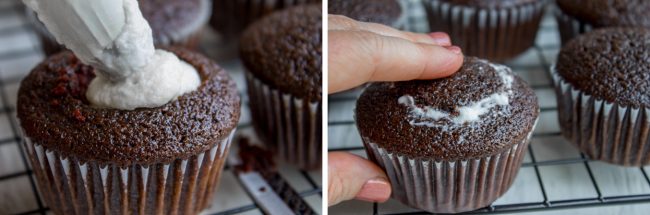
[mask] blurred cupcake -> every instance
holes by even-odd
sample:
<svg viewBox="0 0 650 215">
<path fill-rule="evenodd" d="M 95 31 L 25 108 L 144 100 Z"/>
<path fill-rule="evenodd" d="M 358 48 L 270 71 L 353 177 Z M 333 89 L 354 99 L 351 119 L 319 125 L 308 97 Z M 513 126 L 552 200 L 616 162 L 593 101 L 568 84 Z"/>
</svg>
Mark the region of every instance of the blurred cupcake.
<svg viewBox="0 0 650 215">
<path fill-rule="evenodd" d="M 555 0 L 558 8 L 555 12 L 561 37 L 562 43 L 565 44 L 571 39 L 579 35 L 590 31 L 595 28 L 610 27 L 650 27 L 650 1 L 640 0 Z"/>
<path fill-rule="evenodd" d="M 196 68 L 202 80 L 201 86 L 195 91 L 182 95 L 177 99 L 157 108 L 142 108 L 130 111 L 95 107 L 89 104 L 85 95 L 89 83 L 95 76 L 94 69 L 81 63 L 71 52 L 66 51 L 50 57 L 36 67 L 22 82 L 18 94 L 17 113 L 24 134 L 25 150 L 31 162 L 39 187 L 44 199 L 55 214 L 197 214 L 209 204 L 217 186 L 220 176 L 240 114 L 240 100 L 234 81 L 229 78 L 227 72 L 205 57 L 183 49 L 170 49 L 180 58 Z"/>
<path fill-rule="evenodd" d="M 200 42 L 200 37 L 204 26 L 208 23 L 211 12 L 212 0 L 138 0 L 140 8 L 145 19 L 148 21 L 153 33 L 155 45 L 158 47 L 169 46 L 181 46 L 187 48 L 197 50 Z M 41 41 L 43 50 L 47 56 L 52 55 L 64 50 L 64 46 L 58 43 L 45 27 L 36 17 L 32 11 L 27 11 L 27 17 L 34 26 L 37 34 Z"/>
<path fill-rule="evenodd" d="M 240 56 L 247 70 L 246 76 L 253 123 L 259 136 L 282 158 L 305 169 L 319 168 L 321 163 L 321 157 L 322 71 L 322 24 L 321 5 L 313 4 L 298 6 L 270 15 L 253 24 L 243 33 L 240 43 Z"/>
<path fill-rule="evenodd" d="M 560 51 L 557 63 L 552 71 L 558 100 L 558 112 L 562 133 L 582 151 L 591 158 L 625 166 L 640 166 L 650 164 L 649 142 L 650 120 L 648 109 L 650 105 L 650 65 L 648 61 L 648 50 L 650 50 L 650 30 L 645 28 L 607 28 L 593 31 L 577 37 L 567 43 Z"/>
<path fill-rule="evenodd" d="M 356 20 L 364 22 L 369 22 L 382 24 L 403 30 L 406 26 L 406 17 L 398 0 L 375 0 L 371 1 L 365 0 L 328 0 L 328 13 L 331 14 L 343 15 Z"/>
<path fill-rule="evenodd" d="M 247 26 L 259 19 L 273 12 L 281 10 L 290 7 L 303 4 L 315 3 L 320 4 L 322 0 L 266 0 L 262 1 L 258 0 L 214 0 L 213 13 L 210 23 L 217 31 L 228 36 L 233 36 L 238 34 L 245 30 Z"/>
<path fill-rule="evenodd" d="M 546 0 L 422 0 L 427 15 L 431 31 L 440 31 L 447 32 L 452 39 L 453 44 L 460 46 L 467 55 L 480 57 L 495 61 L 504 61 L 515 57 L 534 45 L 535 40 L 541 19 L 544 13 L 545 5 L 550 1 Z"/>
<path fill-rule="evenodd" d="M 519 169 L 539 114 L 537 99 L 532 89 L 520 78 L 515 75 L 509 68 L 472 57 L 467 57 L 460 71 L 449 77 L 437 80 L 379 83 L 371 84 L 358 99 L 355 114 L 357 125 L 369 158 L 386 171 L 392 186 L 392 197 L 412 207 L 436 213 L 454 213 L 474 210 L 489 205 L 508 190 Z"/>
</svg>

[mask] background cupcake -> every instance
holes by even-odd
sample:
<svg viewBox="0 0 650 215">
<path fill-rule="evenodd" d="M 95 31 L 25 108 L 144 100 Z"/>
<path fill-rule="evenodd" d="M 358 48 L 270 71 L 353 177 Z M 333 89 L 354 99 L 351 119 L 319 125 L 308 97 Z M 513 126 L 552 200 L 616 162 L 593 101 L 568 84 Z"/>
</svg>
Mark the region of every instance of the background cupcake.
<svg viewBox="0 0 650 215">
<path fill-rule="evenodd" d="M 213 13 L 210 23 L 218 32 L 231 36 L 239 34 L 249 25 L 259 19 L 273 12 L 294 6 L 304 4 L 315 3 L 320 4 L 322 0 L 266 0 L 262 1 L 254 0 L 214 0 Z"/>
<path fill-rule="evenodd" d="M 154 38 L 154 42 L 157 47 L 174 45 L 175 46 L 182 46 L 191 49 L 197 49 L 200 41 L 200 38 L 203 28 L 210 19 L 212 0 L 139 0 L 140 10 L 152 29 Z M 64 49 L 49 32 L 42 23 L 38 20 L 33 12 L 29 9 L 27 16 L 35 27 L 36 31 L 42 43 L 43 50 L 47 56 L 58 53 Z"/>
<path fill-rule="evenodd" d="M 546 0 L 422 0 L 427 16 L 431 31 L 440 31 L 447 32 L 452 39 L 452 43 L 461 47 L 466 54 L 495 61 L 502 61 L 515 57 L 533 46 L 541 19 L 544 13 L 545 5 L 550 1 Z"/>
<path fill-rule="evenodd" d="M 359 21 L 377 23 L 382 24 L 400 29 L 404 29 L 406 26 L 406 17 L 398 0 L 375 0 L 371 1 L 363 0 L 328 0 L 328 13 L 331 14 L 343 15 Z"/>
<path fill-rule="evenodd" d="M 565 44 L 571 39 L 579 35 L 590 31 L 595 28 L 610 27 L 650 27 L 650 1 L 638 0 L 555 0 L 558 8 L 555 12 L 561 37 L 562 43 Z"/>
<path fill-rule="evenodd" d="M 582 151 L 591 158 L 622 165 L 637 166 L 650 164 L 650 157 L 648 143 L 648 134 L 650 127 L 650 120 L 647 109 L 650 104 L 650 65 L 648 61 L 648 50 L 650 50 L 650 30 L 643 28 L 607 28 L 587 33 L 572 40 L 561 49 L 553 72 L 553 76 L 558 100 L 558 114 L 562 133 Z"/>
<path fill-rule="evenodd" d="M 321 103 L 322 85 L 322 37 L 322 24 L 321 5 L 312 4 L 294 7 L 268 16 L 251 25 L 243 34 L 240 43 L 240 54 L 247 71 L 246 76 L 252 114 L 253 123 L 259 136 L 282 158 L 303 168 L 310 169 L 321 167 L 321 127 L 322 107 Z"/>
<path fill-rule="evenodd" d="M 89 83 L 95 76 L 93 68 L 82 64 L 72 53 L 68 51 L 52 56 L 39 65 L 22 81 L 18 95 L 17 112 L 25 137 L 26 153 L 30 159 L 41 193 L 51 209 L 57 214 L 123 214 L 128 213 L 151 214 L 195 214 L 205 208 L 212 197 L 220 176 L 240 114 L 240 101 L 235 85 L 225 72 L 210 60 L 198 54 L 180 49 L 170 49 L 181 59 L 195 67 L 202 80 L 201 86 L 196 90 L 157 108 L 140 108 L 132 111 L 92 107 L 84 96 Z"/>
<path fill-rule="evenodd" d="M 467 57 L 460 71 L 450 77 L 436 80 L 381 83 L 371 84 L 359 98 L 355 114 L 357 125 L 369 158 L 386 171 L 393 189 L 392 197 L 410 206 L 436 213 L 453 213 L 474 210 L 490 204 L 507 191 L 513 181 L 522 161 L 528 141 L 538 118 L 539 109 L 536 96 L 531 88 L 521 79 L 504 66 L 492 64 L 476 58 Z"/>
</svg>

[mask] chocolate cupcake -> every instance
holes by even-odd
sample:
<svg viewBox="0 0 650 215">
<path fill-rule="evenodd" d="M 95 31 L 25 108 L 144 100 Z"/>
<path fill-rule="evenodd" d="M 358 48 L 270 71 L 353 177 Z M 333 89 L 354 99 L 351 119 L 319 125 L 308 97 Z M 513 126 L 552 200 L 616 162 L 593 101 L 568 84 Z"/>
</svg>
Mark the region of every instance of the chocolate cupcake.
<svg viewBox="0 0 650 215">
<path fill-rule="evenodd" d="M 545 5 L 550 1 L 546 0 L 422 0 L 427 15 L 431 31 L 440 31 L 447 32 L 452 37 L 452 42 L 462 48 L 467 55 L 475 56 L 495 61 L 501 61 L 513 58 L 524 52 L 534 44 L 541 19 L 544 13 Z"/>
<path fill-rule="evenodd" d="M 400 29 L 404 29 L 406 26 L 406 17 L 398 0 L 375 0 L 371 1 L 365 0 L 328 0 L 328 13 L 331 14 L 343 15 L 356 20 L 364 22 L 369 22 L 382 24 Z"/>
<path fill-rule="evenodd" d="M 56 214 L 196 214 L 209 204 L 216 188 L 240 114 L 240 100 L 234 83 L 224 70 L 205 57 L 183 49 L 169 49 L 177 56 L 195 67 L 202 80 L 201 86 L 195 91 L 185 94 L 163 106 L 155 108 L 142 108 L 131 111 L 99 108 L 90 105 L 84 96 L 89 83 L 95 77 L 94 69 L 82 64 L 69 50 L 53 56 L 38 65 L 22 82 L 18 93 L 17 112 L 24 135 L 26 150 L 45 201 Z"/>
<path fill-rule="evenodd" d="M 557 63 L 552 70 L 553 77 L 558 100 L 558 114 L 563 135 L 591 158 L 615 164 L 630 166 L 640 166 L 650 164 L 650 150 L 648 134 L 650 130 L 650 119 L 648 109 L 650 105 L 650 64 L 648 64 L 648 51 L 650 47 L 650 29 L 644 28 L 606 28 L 593 31 L 577 37 L 566 44 L 560 51 Z"/>
<path fill-rule="evenodd" d="M 243 34 L 240 44 L 240 55 L 247 70 L 246 75 L 253 124 L 258 134 L 280 157 L 305 169 L 312 169 L 319 168 L 321 163 L 321 155 L 322 75 L 322 46 L 321 5 L 312 4 L 294 7 L 268 16 L 250 26 Z"/>
<path fill-rule="evenodd" d="M 200 37 L 204 26 L 208 23 L 212 7 L 212 0 L 138 0 L 143 17 L 148 21 L 153 33 L 154 42 L 157 47 L 174 46 L 180 46 L 191 49 L 197 49 L 200 42 Z M 64 50 L 64 46 L 58 43 L 41 22 L 37 19 L 35 14 L 31 10 L 27 10 L 27 16 L 35 28 L 35 30 L 41 41 L 43 50 L 47 56 L 52 55 Z"/>
<path fill-rule="evenodd" d="M 210 23 L 217 31 L 228 36 L 232 36 L 240 34 L 249 25 L 261 18 L 276 11 L 282 10 L 297 5 L 315 3 L 320 4 L 322 0 L 266 0 L 262 1 L 256 0 L 214 0 L 213 13 Z"/>
<path fill-rule="evenodd" d="M 595 28 L 612 27 L 650 27 L 650 15 L 647 14 L 650 9 L 650 1 L 638 0 L 556 0 L 557 8 L 555 11 L 562 42 L 564 44 L 579 35 L 590 31 Z"/>
<path fill-rule="evenodd" d="M 455 213 L 473 210 L 487 206 L 507 191 L 517 174 L 539 114 L 537 99 L 532 89 L 507 67 L 467 56 L 463 65 L 457 73 L 449 77 L 437 80 L 377 83 L 370 85 L 358 99 L 355 114 L 357 125 L 369 158 L 386 171 L 393 190 L 392 197 L 410 206 L 436 213 Z"/>
</svg>

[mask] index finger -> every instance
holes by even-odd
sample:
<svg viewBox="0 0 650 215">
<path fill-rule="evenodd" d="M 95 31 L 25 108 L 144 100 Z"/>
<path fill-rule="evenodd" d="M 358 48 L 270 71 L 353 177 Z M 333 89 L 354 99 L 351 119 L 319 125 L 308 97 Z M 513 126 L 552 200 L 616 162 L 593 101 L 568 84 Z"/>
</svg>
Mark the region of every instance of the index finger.
<svg viewBox="0 0 650 215">
<path fill-rule="evenodd" d="M 413 42 L 405 39 L 380 35 L 365 31 L 348 31 L 334 30 L 329 32 L 329 69 L 328 73 L 329 83 L 329 93 L 335 93 L 356 87 L 368 82 L 379 81 L 402 81 L 418 79 L 431 79 L 445 77 L 451 75 L 461 67 L 463 60 L 463 56 L 459 48 L 454 46 L 448 47 Z"/>
</svg>

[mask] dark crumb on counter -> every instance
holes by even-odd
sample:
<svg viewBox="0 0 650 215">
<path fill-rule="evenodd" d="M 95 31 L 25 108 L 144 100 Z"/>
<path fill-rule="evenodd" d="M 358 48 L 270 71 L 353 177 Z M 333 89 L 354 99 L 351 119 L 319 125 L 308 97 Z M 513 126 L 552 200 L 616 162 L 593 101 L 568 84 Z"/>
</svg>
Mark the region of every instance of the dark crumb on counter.
<svg viewBox="0 0 650 215">
<path fill-rule="evenodd" d="M 251 144 L 249 137 L 240 137 L 238 143 L 239 141 L 239 149 L 238 154 L 240 158 L 242 163 L 236 167 L 237 171 L 242 172 L 258 171 L 265 175 L 270 172 L 275 172 L 276 168 L 277 168 L 273 158 L 273 153 L 269 150 L 266 149 L 261 146 L 256 144 Z"/>
</svg>

